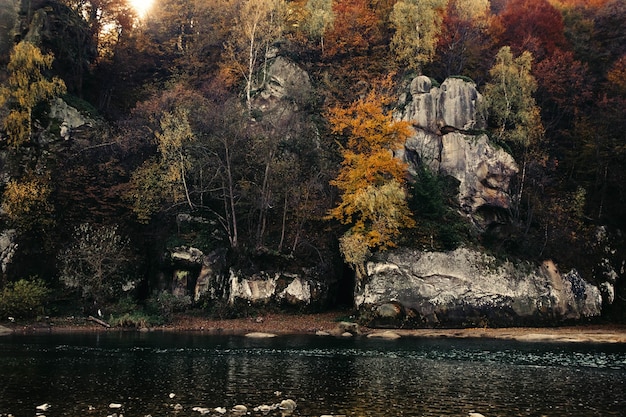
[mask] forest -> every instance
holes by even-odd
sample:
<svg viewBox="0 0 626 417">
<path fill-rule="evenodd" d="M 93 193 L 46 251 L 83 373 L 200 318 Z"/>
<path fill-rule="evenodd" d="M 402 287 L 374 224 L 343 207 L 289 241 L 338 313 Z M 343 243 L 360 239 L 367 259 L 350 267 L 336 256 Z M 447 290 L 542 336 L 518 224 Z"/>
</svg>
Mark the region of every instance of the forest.
<svg viewBox="0 0 626 417">
<path fill-rule="evenodd" d="M 0 229 L 17 235 L 11 260 L 0 272 L 0 315 L 31 316 L 93 310 L 96 305 L 120 314 L 143 308 L 166 315 L 178 309 L 191 307 L 216 312 L 221 307 L 180 299 L 161 290 L 160 277 L 168 268 L 164 253 L 180 245 L 208 252 L 226 249 L 229 265 L 245 270 L 321 268 L 330 275 L 358 274 L 371 253 L 400 246 L 431 250 L 448 250 L 466 244 L 501 257 L 537 261 L 551 259 L 566 268 L 577 268 L 590 282 L 599 282 L 603 264 L 622 265 L 615 278 L 615 303 L 605 313 L 613 321 L 626 319 L 624 273 L 626 211 L 626 1 L 616 0 L 158 0 L 143 14 L 127 0 L 0 0 Z M 514 156 L 521 169 L 512 186 L 513 206 L 497 227 L 478 229 L 459 208 L 454 182 L 423 169 L 416 177 L 407 176 L 405 164 L 391 154 L 410 135 L 411 125 L 392 116 L 401 88 L 417 75 L 427 75 L 435 85 L 452 76 L 473 81 L 484 96 L 488 139 Z M 284 87 L 290 110 L 264 111 L 259 85 L 267 85 L 267 66 L 278 55 L 287 58 L 308 74 L 310 84 Z M 91 122 L 70 131 L 51 112 L 59 97 Z"/>
</svg>

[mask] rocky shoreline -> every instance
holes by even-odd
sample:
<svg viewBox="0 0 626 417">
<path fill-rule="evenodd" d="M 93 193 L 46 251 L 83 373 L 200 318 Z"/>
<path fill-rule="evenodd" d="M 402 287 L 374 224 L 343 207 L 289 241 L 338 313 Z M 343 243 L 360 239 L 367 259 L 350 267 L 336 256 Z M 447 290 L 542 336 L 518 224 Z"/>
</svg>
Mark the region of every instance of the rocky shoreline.
<svg viewBox="0 0 626 417">
<path fill-rule="evenodd" d="M 201 332 L 208 334 L 239 335 L 253 334 L 258 335 L 328 335 L 340 337 L 356 336 L 361 337 L 377 337 L 391 339 L 402 337 L 435 338 L 480 338 L 513 340 L 525 342 L 594 343 L 615 343 L 626 344 L 626 325 L 608 324 L 596 324 L 541 328 L 519 327 L 497 328 L 413 329 L 378 329 L 355 325 L 349 313 L 337 311 L 317 314 L 282 314 L 270 313 L 249 318 L 229 319 L 220 319 L 178 314 L 169 324 L 138 330 L 142 331 Z M 24 334 L 53 332 L 58 333 L 68 332 L 115 331 L 125 330 L 120 328 L 106 328 L 84 318 L 69 317 L 52 319 L 31 323 L 0 323 L 0 335 L 13 333 Z"/>
</svg>

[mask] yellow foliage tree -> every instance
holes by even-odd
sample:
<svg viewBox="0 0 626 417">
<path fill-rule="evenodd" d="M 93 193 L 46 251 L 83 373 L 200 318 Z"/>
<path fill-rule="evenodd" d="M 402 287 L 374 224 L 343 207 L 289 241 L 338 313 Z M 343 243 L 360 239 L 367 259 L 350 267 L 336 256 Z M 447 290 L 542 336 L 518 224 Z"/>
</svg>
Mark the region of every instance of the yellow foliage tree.
<svg viewBox="0 0 626 417">
<path fill-rule="evenodd" d="M 126 199 L 130 201 L 139 221 L 147 223 L 153 214 L 161 209 L 161 205 L 165 202 L 172 204 L 187 203 L 190 208 L 194 207 L 187 182 L 188 171 L 191 166 L 191 161 L 187 151 L 188 146 L 195 141 L 196 137 L 189 122 L 189 112 L 182 108 L 178 108 L 173 112 L 165 112 L 160 120 L 161 131 L 154 132 L 159 154 L 157 158 L 150 158 L 132 174 L 129 190 L 126 195 Z"/>
<path fill-rule="evenodd" d="M 42 176 L 31 173 L 26 175 L 20 180 L 12 180 L 8 182 L 2 196 L 2 209 L 13 226 L 21 230 L 30 230 L 37 226 L 45 227 L 52 224 L 52 218 L 53 208 L 49 201 L 52 190 L 50 183 L 50 179 L 46 176 Z"/>
<path fill-rule="evenodd" d="M 421 71 L 421 67 L 433 59 L 443 19 L 443 11 L 447 4 L 447 0 L 400 0 L 394 6 L 390 16 L 390 22 L 395 31 L 390 45 L 400 63 L 407 66 L 411 69 Z"/>
<path fill-rule="evenodd" d="M 347 233 L 341 238 L 340 247 L 345 260 L 361 274 L 363 265 L 372 249 L 384 249 L 395 246 L 394 240 L 400 233 L 402 228 L 413 227 L 415 223 L 407 204 L 404 187 L 406 172 L 406 165 L 393 155 L 393 150 L 401 146 L 411 133 L 408 122 L 394 120 L 390 111 L 385 111 L 384 107 L 390 102 L 390 97 L 379 91 L 373 90 L 365 97 L 356 101 L 346 108 L 336 107 L 329 110 L 328 117 L 333 133 L 347 137 L 347 143 L 341 152 L 343 157 L 342 166 L 338 175 L 331 183 L 341 191 L 341 203 L 329 212 L 328 218 L 338 220 L 343 224 L 351 226 Z"/>
<path fill-rule="evenodd" d="M 30 141 L 32 133 L 32 112 L 36 105 L 65 93 L 66 89 L 64 82 L 56 77 L 49 80 L 44 76 L 43 71 L 50 69 L 54 58 L 51 54 L 44 55 L 39 48 L 25 40 L 16 45 L 10 56 L 10 61 L 7 67 L 9 75 L 6 86 L 0 87 L 0 106 L 8 104 L 10 110 L 3 123 L 3 127 L 7 133 L 9 144 L 16 147 Z"/>
</svg>

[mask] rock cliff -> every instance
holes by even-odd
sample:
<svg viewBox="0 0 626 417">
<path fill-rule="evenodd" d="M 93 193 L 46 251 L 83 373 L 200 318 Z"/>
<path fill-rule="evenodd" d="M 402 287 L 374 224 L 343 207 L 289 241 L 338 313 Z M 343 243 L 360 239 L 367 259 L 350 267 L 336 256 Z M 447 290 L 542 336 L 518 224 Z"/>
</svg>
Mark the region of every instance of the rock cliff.
<svg viewBox="0 0 626 417">
<path fill-rule="evenodd" d="M 368 325 L 386 327 L 425 327 L 448 326 L 454 327 L 485 326 L 554 325 L 570 321 L 597 317 L 601 314 L 602 298 L 598 288 L 585 282 L 575 270 L 564 273 L 559 272 L 551 261 L 546 261 L 540 266 L 498 260 L 491 256 L 464 247 L 451 252 L 422 252 L 415 250 L 398 250 L 379 254 L 367 264 L 366 275 L 357 285 L 355 293 L 355 304 Z"/>
<path fill-rule="evenodd" d="M 480 104 L 482 97 L 472 82 L 457 78 L 450 78 L 444 81 L 440 87 L 433 87 L 429 77 L 419 76 L 412 81 L 408 91 L 403 94 L 399 104 L 402 110 L 395 114 L 397 118 L 411 122 L 415 129 L 413 134 L 406 142 L 399 154 L 409 165 L 409 171 L 415 175 L 422 166 L 439 175 L 450 175 L 459 181 L 459 203 L 463 211 L 470 216 L 479 227 L 484 228 L 495 222 L 500 222 L 510 208 L 511 198 L 509 193 L 511 180 L 518 172 L 518 167 L 511 155 L 490 143 L 486 135 L 475 133 L 485 127 L 485 119 L 480 110 Z"/>
</svg>

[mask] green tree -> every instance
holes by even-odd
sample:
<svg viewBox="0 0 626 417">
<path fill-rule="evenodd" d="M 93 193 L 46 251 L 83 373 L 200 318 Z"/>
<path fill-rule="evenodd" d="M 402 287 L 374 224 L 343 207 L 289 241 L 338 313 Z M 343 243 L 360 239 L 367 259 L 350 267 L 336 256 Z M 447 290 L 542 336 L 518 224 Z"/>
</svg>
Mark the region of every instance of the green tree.
<svg viewBox="0 0 626 417">
<path fill-rule="evenodd" d="M 498 140 L 521 146 L 525 148 L 538 142 L 544 134 L 539 109 L 533 96 L 537 88 L 537 84 L 531 72 L 532 62 L 532 56 L 529 52 L 525 52 L 515 59 L 510 48 L 506 46 L 501 48 L 496 57 L 496 62 L 490 71 L 491 81 L 486 84 L 484 91 L 485 102 L 487 106 L 490 121 L 496 129 L 495 133 Z"/>
<path fill-rule="evenodd" d="M 308 0 L 304 9 L 307 11 L 307 16 L 303 26 L 304 31 L 312 38 L 319 39 L 323 55 L 324 52 L 324 36 L 326 31 L 334 25 L 335 15 L 333 9 L 333 0 Z"/>
<path fill-rule="evenodd" d="M 190 193 L 190 188 L 187 181 L 188 173 L 192 163 L 187 148 L 196 138 L 189 122 L 189 112 L 182 107 L 176 109 L 172 112 L 165 112 L 160 119 L 160 131 L 156 131 L 155 135 L 158 152 L 158 157 L 149 159 L 132 174 L 130 190 L 126 196 L 133 205 L 133 210 L 141 222 L 147 222 L 154 213 L 160 211 L 164 202 L 174 205 L 184 202 L 193 210 L 194 206 Z"/>
<path fill-rule="evenodd" d="M 9 283 L 0 293 L 0 317 L 12 316 L 22 318 L 34 317 L 43 312 L 44 303 L 50 291 L 43 280 L 38 278 L 32 278 L 29 280 L 21 279 L 13 283 Z"/>
<path fill-rule="evenodd" d="M 443 10 L 446 6 L 448 0 L 400 0 L 395 4 L 390 17 L 391 25 L 395 31 L 391 43 L 391 48 L 400 63 L 407 66 L 411 69 L 420 71 L 423 65 L 429 62 L 433 59 L 443 19 Z"/>
<path fill-rule="evenodd" d="M 10 110 L 2 124 L 8 135 L 8 141 L 12 146 L 17 147 L 31 140 L 32 133 L 33 111 L 38 104 L 53 99 L 66 91 L 64 82 L 56 77 L 49 80 L 45 76 L 44 72 L 52 67 L 53 55 L 44 55 L 39 48 L 29 42 L 23 41 L 14 47 L 10 57 L 10 61 L 7 68 L 9 75 L 6 86 L 0 87 L 0 107 L 7 104 Z"/>
<path fill-rule="evenodd" d="M 372 249 L 384 249 L 395 246 L 394 240 L 400 233 L 402 228 L 412 227 L 415 223 L 408 208 L 404 186 L 406 173 L 406 165 L 393 155 L 393 150 L 402 145 L 410 134 L 410 128 L 407 122 L 394 120 L 392 114 L 382 108 L 390 102 L 389 96 L 374 90 L 365 97 L 356 101 L 346 108 L 338 107 L 330 109 L 328 116 L 333 133 L 347 137 L 347 144 L 341 151 L 343 158 L 342 166 L 337 177 L 330 182 L 341 191 L 341 203 L 329 212 L 328 218 L 337 220 L 351 227 L 341 239 L 340 246 L 345 259 L 356 269 L 359 274 L 363 273 L 363 265 Z"/>
<path fill-rule="evenodd" d="M 514 58 L 510 48 L 506 46 L 501 48 L 496 56 L 496 62 L 490 71 L 491 81 L 486 84 L 484 91 L 485 101 L 489 115 L 489 122 L 495 131 L 494 136 L 498 141 L 512 145 L 516 159 L 521 162 L 522 168 L 517 193 L 513 203 L 514 214 L 518 219 L 521 214 L 520 206 L 524 195 L 526 191 L 527 177 L 529 165 L 541 166 L 545 157 L 544 151 L 537 146 L 544 137 L 544 130 L 541 119 L 540 109 L 537 105 L 533 96 L 537 88 L 537 83 L 531 73 L 532 65 L 532 54 L 526 50 L 519 57 Z M 526 221 L 531 222 L 533 216 L 529 215 Z M 531 193 L 527 193 L 529 197 L 529 205 L 531 200 Z"/>
</svg>

